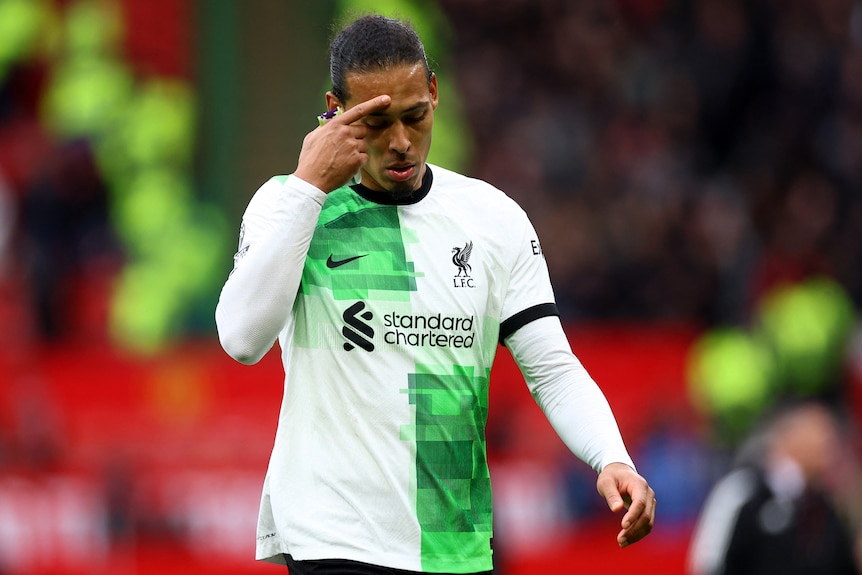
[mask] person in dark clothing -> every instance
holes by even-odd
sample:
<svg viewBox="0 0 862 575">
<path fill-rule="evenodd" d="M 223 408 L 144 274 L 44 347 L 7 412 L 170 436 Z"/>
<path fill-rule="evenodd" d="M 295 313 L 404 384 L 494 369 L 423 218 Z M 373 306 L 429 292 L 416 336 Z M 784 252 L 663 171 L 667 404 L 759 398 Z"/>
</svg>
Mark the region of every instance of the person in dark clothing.
<svg viewBox="0 0 862 575">
<path fill-rule="evenodd" d="M 749 451 L 757 457 L 746 457 L 747 461 L 718 482 L 708 497 L 693 536 L 689 559 L 690 572 L 694 575 L 746 575 L 780 573 L 784 575 L 858 575 L 860 571 L 854 553 L 853 537 L 844 520 L 838 513 L 825 483 L 827 472 L 836 460 L 840 439 L 837 421 L 827 407 L 814 403 L 805 403 L 782 410 L 767 427 L 765 434 L 752 443 L 758 447 Z"/>
</svg>

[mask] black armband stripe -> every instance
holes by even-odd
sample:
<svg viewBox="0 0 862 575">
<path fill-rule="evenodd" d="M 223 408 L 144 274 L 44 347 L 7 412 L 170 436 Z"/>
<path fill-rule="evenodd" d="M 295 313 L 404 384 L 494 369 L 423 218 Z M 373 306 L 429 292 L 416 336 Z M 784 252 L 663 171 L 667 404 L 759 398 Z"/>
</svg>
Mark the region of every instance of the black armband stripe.
<svg viewBox="0 0 862 575">
<path fill-rule="evenodd" d="M 543 304 L 539 304 L 521 311 L 502 322 L 500 326 L 499 343 L 505 346 L 505 339 L 522 327 L 531 322 L 543 317 L 560 315 L 557 307 L 555 303 L 547 303 Z"/>
</svg>

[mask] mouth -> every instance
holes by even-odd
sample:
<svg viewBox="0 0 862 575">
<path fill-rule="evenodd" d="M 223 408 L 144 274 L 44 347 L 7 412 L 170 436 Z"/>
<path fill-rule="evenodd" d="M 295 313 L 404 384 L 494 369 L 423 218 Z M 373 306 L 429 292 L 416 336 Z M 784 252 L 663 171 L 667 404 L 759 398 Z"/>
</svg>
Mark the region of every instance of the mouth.
<svg viewBox="0 0 862 575">
<path fill-rule="evenodd" d="M 416 168 L 415 164 L 406 164 L 402 165 L 394 165 L 390 166 L 385 170 L 390 178 L 395 181 L 405 181 L 409 179 L 414 175 Z"/>
</svg>

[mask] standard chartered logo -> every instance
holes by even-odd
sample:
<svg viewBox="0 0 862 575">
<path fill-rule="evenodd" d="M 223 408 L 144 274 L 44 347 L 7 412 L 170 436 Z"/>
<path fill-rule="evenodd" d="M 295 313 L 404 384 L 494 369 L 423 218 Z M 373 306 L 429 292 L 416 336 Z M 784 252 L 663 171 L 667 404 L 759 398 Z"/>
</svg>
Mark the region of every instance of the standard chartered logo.
<svg viewBox="0 0 862 575">
<path fill-rule="evenodd" d="M 404 347 L 427 347 L 465 349 L 472 348 L 475 340 L 475 316 L 451 316 L 440 313 L 436 314 L 402 314 L 395 312 L 383 313 L 383 340 L 386 344 Z M 374 319 L 374 314 L 366 308 L 365 302 L 359 301 L 345 310 L 342 315 L 345 324 L 342 328 L 342 335 L 348 340 L 342 345 L 347 352 L 359 347 L 371 353 L 375 348 L 374 343 L 375 331 L 370 322 Z"/>
<path fill-rule="evenodd" d="M 373 319 L 373 314 L 369 311 L 362 312 L 366 306 L 365 302 L 359 301 L 348 308 L 343 312 L 342 317 L 347 325 L 342 327 L 342 334 L 348 341 L 343 346 L 346 351 L 352 351 L 356 345 L 369 352 L 374 351 L 374 346 L 372 340 L 374 336 L 374 329 L 367 323 Z"/>
<path fill-rule="evenodd" d="M 475 337 L 473 316 L 449 316 L 442 314 L 424 314 L 408 315 L 391 312 L 383 316 L 384 325 L 387 329 L 384 334 L 384 341 L 388 344 L 413 347 L 429 347 L 472 348 Z"/>
</svg>

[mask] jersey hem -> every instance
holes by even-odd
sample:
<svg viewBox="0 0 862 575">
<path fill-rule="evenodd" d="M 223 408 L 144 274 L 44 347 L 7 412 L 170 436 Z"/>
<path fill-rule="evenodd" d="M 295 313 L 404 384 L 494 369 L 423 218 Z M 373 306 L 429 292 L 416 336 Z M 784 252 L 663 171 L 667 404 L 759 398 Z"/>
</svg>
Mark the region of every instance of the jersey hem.
<svg viewBox="0 0 862 575">
<path fill-rule="evenodd" d="M 364 553 L 353 550 L 346 552 L 342 550 L 323 548 L 306 548 L 298 550 L 292 546 L 290 554 L 294 561 L 308 561 L 334 559 L 340 559 L 393 569 L 422 573 L 459 573 L 468 574 L 490 572 L 493 568 L 493 560 L 489 558 L 472 558 L 459 562 L 447 562 L 436 559 L 429 560 L 439 567 L 440 563 L 446 563 L 444 570 L 436 569 L 430 572 L 418 562 L 416 557 L 399 555 L 394 557 L 389 555 L 385 557 L 371 553 Z M 269 547 L 266 551 L 258 550 L 256 560 L 267 563 L 282 565 L 287 565 L 284 556 L 288 551 L 278 550 L 278 545 Z"/>
<path fill-rule="evenodd" d="M 355 549 L 348 550 L 323 547 L 305 547 L 298 549 L 294 546 L 291 546 L 290 556 L 297 561 L 311 561 L 316 560 L 339 559 L 358 562 L 390 568 L 409 571 L 421 572 L 422 568 L 416 557 L 400 555 L 389 555 L 383 556 L 373 553 L 362 552 Z M 258 551 L 258 560 L 264 562 L 285 565 L 283 554 L 288 551 L 278 551 L 277 555 L 269 555 L 270 551 L 265 551 L 263 558 Z"/>
</svg>

